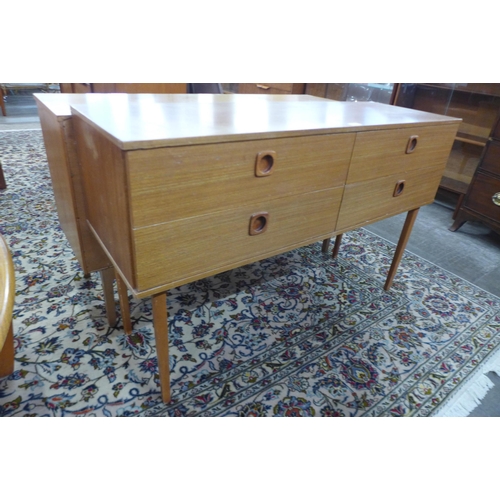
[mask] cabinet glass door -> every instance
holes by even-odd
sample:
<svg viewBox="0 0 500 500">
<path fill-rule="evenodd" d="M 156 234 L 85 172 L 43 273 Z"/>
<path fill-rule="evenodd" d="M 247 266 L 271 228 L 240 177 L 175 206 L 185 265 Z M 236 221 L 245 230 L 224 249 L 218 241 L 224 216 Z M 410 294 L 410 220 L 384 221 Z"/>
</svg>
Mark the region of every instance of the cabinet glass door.
<svg viewBox="0 0 500 500">
<path fill-rule="evenodd" d="M 340 101 L 371 101 L 389 104 L 392 103 L 395 87 L 395 83 L 307 83 L 305 93 L 308 94 Z"/>
</svg>

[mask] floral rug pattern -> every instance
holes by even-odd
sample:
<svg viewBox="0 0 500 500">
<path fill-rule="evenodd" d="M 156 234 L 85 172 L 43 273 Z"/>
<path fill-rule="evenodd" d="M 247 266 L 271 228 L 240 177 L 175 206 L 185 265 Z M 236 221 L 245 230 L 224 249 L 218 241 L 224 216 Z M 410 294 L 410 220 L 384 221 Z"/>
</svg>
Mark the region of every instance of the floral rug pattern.
<svg viewBox="0 0 500 500">
<path fill-rule="evenodd" d="M 130 299 L 134 333 L 126 337 L 120 321 L 112 327 L 107 326 L 102 289 L 97 272 L 86 279 L 59 225 L 41 131 L 0 131 L 0 153 L 8 188 L 0 193 L 0 230 L 11 249 L 15 263 L 17 296 L 14 310 L 15 372 L 0 382 L 0 416 L 431 416 L 500 344 L 500 299 L 406 252 L 391 290 L 385 293 L 383 286 L 395 247 L 364 229 L 347 233 L 336 261 L 321 253 L 321 242 L 168 291 L 172 403 L 164 405 L 160 396 L 150 299 Z"/>
</svg>

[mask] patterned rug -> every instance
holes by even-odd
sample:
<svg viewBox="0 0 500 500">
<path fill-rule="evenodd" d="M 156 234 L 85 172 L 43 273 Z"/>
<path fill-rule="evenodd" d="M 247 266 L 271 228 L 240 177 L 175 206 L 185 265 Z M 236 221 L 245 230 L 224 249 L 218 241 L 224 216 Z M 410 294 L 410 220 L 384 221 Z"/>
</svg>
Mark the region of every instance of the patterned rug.
<svg viewBox="0 0 500 500">
<path fill-rule="evenodd" d="M 395 246 L 363 229 L 346 234 L 338 260 L 323 255 L 319 243 L 171 290 L 168 295 L 172 403 L 161 403 L 150 300 L 130 299 L 134 333 L 126 337 L 120 321 L 112 328 L 107 327 L 102 290 L 97 273 L 86 280 L 58 223 L 41 131 L 0 131 L 0 154 L 8 187 L 0 193 L 0 230 L 5 236 L 15 260 L 17 294 L 14 313 L 16 359 L 14 374 L 0 381 L 0 416 L 429 416 L 438 414 L 493 355 L 500 342 L 500 299 L 407 252 L 390 292 L 382 289 Z"/>
</svg>

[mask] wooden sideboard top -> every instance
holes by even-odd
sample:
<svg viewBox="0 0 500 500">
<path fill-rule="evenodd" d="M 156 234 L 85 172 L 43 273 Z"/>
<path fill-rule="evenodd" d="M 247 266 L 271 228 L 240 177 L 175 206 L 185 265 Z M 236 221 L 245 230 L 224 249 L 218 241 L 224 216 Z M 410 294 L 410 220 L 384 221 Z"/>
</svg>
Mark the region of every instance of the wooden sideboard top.
<svg viewBox="0 0 500 500">
<path fill-rule="evenodd" d="M 183 94 L 83 94 L 77 101 L 68 101 L 71 111 L 99 130 L 122 150 L 147 149 L 160 147 L 285 137 L 410 127 L 435 123 L 458 123 L 461 119 L 373 102 L 351 102 L 335 101 L 307 95 Z M 45 99 L 45 105 L 51 104 Z"/>
</svg>

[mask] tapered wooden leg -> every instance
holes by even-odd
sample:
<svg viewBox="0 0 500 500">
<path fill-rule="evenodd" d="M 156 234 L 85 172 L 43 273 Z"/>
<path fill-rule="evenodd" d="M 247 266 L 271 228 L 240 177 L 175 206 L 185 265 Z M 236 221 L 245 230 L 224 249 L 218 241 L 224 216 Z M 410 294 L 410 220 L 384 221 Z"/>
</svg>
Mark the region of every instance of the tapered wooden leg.
<svg viewBox="0 0 500 500">
<path fill-rule="evenodd" d="M 3 347 L 0 352 L 0 378 L 5 377 L 13 373 L 14 367 L 14 346 L 13 327 L 13 323 L 11 322 L 7 336 L 4 343 Z"/>
<path fill-rule="evenodd" d="M 153 321 L 155 337 L 156 341 L 157 357 L 160 379 L 161 391 L 163 402 L 169 403 L 171 398 L 170 387 L 169 347 L 168 328 L 167 292 L 152 296 L 153 316 Z"/>
<path fill-rule="evenodd" d="M 322 252 L 325 253 L 327 253 L 329 248 L 330 243 L 330 239 L 326 239 L 324 240 L 323 241 L 322 248 Z"/>
<path fill-rule="evenodd" d="M 109 326 L 113 326 L 116 322 L 116 312 L 115 305 L 113 284 L 115 277 L 113 266 L 100 271 L 101 280 L 102 284 L 106 310 L 107 317 Z"/>
<path fill-rule="evenodd" d="M 336 258 L 338 254 L 340 247 L 341 242 L 343 234 L 338 234 L 336 237 L 333 250 L 332 253 L 332 258 Z"/>
<path fill-rule="evenodd" d="M 415 221 L 418 214 L 419 209 L 418 208 L 408 212 L 396 249 L 391 266 L 389 270 L 387 278 L 384 287 L 385 290 L 389 290 L 391 286 L 399 265 L 408 241 Z"/>
<path fill-rule="evenodd" d="M 127 334 L 132 334 L 132 328 L 130 316 L 130 309 L 128 299 L 127 287 L 118 272 L 115 272 L 116 279 L 120 305 L 122 320 L 124 329 Z"/>
</svg>

